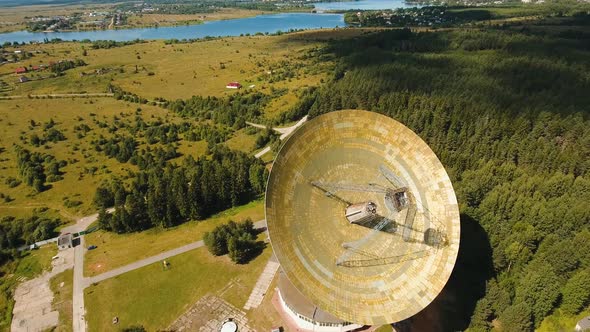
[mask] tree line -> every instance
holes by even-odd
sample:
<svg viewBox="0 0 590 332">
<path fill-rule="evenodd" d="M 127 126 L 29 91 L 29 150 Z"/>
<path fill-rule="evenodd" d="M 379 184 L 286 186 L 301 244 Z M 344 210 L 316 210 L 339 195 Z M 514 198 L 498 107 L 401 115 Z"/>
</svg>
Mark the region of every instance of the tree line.
<svg viewBox="0 0 590 332">
<path fill-rule="evenodd" d="M 138 231 L 154 227 L 171 227 L 189 220 L 200 220 L 227 208 L 245 203 L 263 193 L 267 174 L 265 166 L 258 160 L 244 153 L 217 146 L 209 156 L 195 159 L 190 156 L 184 158 L 180 165 L 171 164 L 157 165 L 139 172 L 128 187 L 118 180 L 113 180 L 109 185 L 102 185 L 96 190 L 95 203 L 100 209 L 99 222 L 103 229 L 120 233 Z M 113 205 L 116 209 L 113 214 L 106 213 L 105 209 Z"/>
</svg>

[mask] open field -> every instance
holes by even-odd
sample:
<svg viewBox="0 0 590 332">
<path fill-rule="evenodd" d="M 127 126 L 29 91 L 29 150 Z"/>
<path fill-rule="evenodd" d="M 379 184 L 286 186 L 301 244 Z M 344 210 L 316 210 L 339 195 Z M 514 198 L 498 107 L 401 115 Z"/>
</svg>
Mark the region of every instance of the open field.
<svg viewBox="0 0 590 332">
<path fill-rule="evenodd" d="M 271 250 L 268 246 L 262 254 L 248 264 L 240 265 L 232 263 L 227 256 L 214 257 L 204 247 L 169 259 L 171 269 L 163 271 L 161 263 L 157 263 L 102 282 L 85 289 L 85 301 L 88 314 L 86 315 L 90 331 L 113 331 L 132 325 L 143 325 L 149 332 L 165 328 L 195 302 L 208 293 L 216 294 L 240 309 L 247 299 L 251 290 L 271 254 Z M 119 323 L 116 327 L 111 321 L 114 316 L 119 317 Z"/>
<path fill-rule="evenodd" d="M 13 201 L 0 203 L 0 215 L 25 215 L 34 208 L 45 207 L 59 210 L 66 219 L 93 213 L 92 200 L 96 187 L 103 180 L 115 175 L 124 176 L 129 172 L 138 168 L 128 163 L 124 164 L 95 151 L 91 144 L 91 140 L 101 135 L 108 137 L 112 135 L 108 132 L 108 128 L 100 128 L 93 120 L 112 122 L 113 117 L 130 117 L 135 114 L 137 106 L 108 98 L 91 99 L 24 99 L 5 101 L 0 101 L 0 123 L 3 127 L 3 139 L 0 145 L 4 150 L 0 155 L 0 166 L 2 170 L 0 177 L 0 192 L 11 197 Z M 68 165 L 62 168 L 63 180 L 51 183 L 51 189 L 38 193 L 23 183 L 11 189 L 5 182 L 9 177 L 19 178 L 13 144 L 18 144 L 27 149 L 52 155 L 59 160 L 68 160 Z M 50 142 L 35 148 L 29 144 L 30 136 L 35 133 L 42 137 L 43 133 L 40 124 L 47 123 L 51 118 L 56 123 L 55 127 L 63 133 L 67 140 L 54 143 Z M 158 107 L 143 105 L 141 115 L 147 121 L 152 121 L 156 118 L 166 118 L 168 112 Z M 82 138 L 78 138 L 73 126 L 87 124 L 92 129 Z M 31 119 L 39 126 L 31 127 Z M 66 207 L 68 200 L 71 207 Z"/>
<path fill-rule="evenodd" d="M 238 131 L 234 133 L 233 137 L 228 140 L 224 143 L 227 146 L 231 149 L 242 151 L 248 153 L 252 153 L 254 149 L 255 145 L 255 140 L 256 136 L 247 133 L 247 128 Z"/>
<path fill-rule="evenodd" d="M 93 276 L 153 255 L 185 245 L 200 240 L 205 232 L 213 230 L 217 226 L 230 220 L 239 221 L 249 218 L 255 221 L 264 219 L 263 201 L 255 201 L 246 205 L 228 210 L 202 221 L 191 221 L 170 229 L 160 229 L 156 228 L 137 233 L 119 234 L 99 230 L 86 236 L 86 244 L 91 245 L 97 245 L 97 249 L 87 252 L 85 258 L 85 276 Z"/>
<path fill-rule="evenodd" d="M 59 324 L 54 331 L 59 332 L 67 332 L 72 331 L 72 306 L 73 284 L 73 269 L 69 269 L 53 277 L 50 281 L 50 285 L 54 295 L 52 309 L 59 311 Z"/>
<path fill-rule="evenodd" d="M 281 102 L 271 105 L 269 112 L 274 113 L 284 110 L 296 100 L 294 96 L 298 88 L 317 85 L 321 78 L 325 77 L 326 63 L 319 63 L 313 66 L 300 58 L 309 50 L 319 44 L 300 41 L 295 33 L 293 39 L 288 35 L 267 37 L 263 36 L 255 36 L 223 38 L 186 44 L 178 44 L 166 45 L 162 40 L 108 49 L 91 49 L 89 44 L 68 43 L 22 46 L 23 51 L 38 52 L 30 59 L 0 67 L 0 78 L 10 85 L 9 95 L 20 95 L 52 93 L 106 92 L 107 83 L 112 83 L 126 90 L 151 100 L 160 96 L 169 100 L 181 98 L 186 99 L 193 95 L 212 96 L 224 96 L 235 92 L 224 88 L 228 82 L 239 81 L 246 88 L 254 84 L 254 89 L 269 93 L 270 88 L 289 90 Z M 78 58 L 84 60 L 88 65 L 69 70 L 62 76 L 48 79 L 48 71 L 27 74 L 31 81 L 20 84 L 16 83 L 18 76 L 13 74 L 16 67 L 44 64 L 61 60 Z M 83 46 L 87 52 L 87 56 L 82 56 Z M 98 75 L 96 70 L 102 70 Z"/>
<path fill-rule="evenodd" d="M 271 119 L 289 108 L 297 101 L 300 90 L 308 86 L 315 86 L 329 75 L 331 61 L 314 62 L 304 59 L 310 50 L 321 46 L 325 40 L 332 38 L 344 38 L 372 32 L 371 29 L 339 29 L 326 31 L 311 31 L 278 36 L 250 36 L 218 39 L 185 44 L 166 45 L 160 41 L 151 42 L 107 49 L 91 49 L 89 44 L 68 43 L 25 45 L 22 50 L 34 53 L 32 58 L 0 67 L 0 79 L 10 87 L 2 93 L 14 96 L 25 96 L 31 94 L 105 92 L 108 84 L 112 83 L 146 98 L 164 97 L 168 99 L 187 98 L 193 95 L 209 95 L 221 97 L 236 92 L 225 89 L 227 81 L 239 80 L 247 88 L 249 83 L 264 93 L 274 90 L 284 90 L 262 110 L 265 116 Z M 25 99 L 0 100 L 0 124 L 5 124 L 3 139 L 0 143 L 0 167 L 3 171 L 0 177 L 0 192 L 10 198 L 0 202 L 0 215 L 31 216 L 34 209 L 48 207 L 69 221 L 95 211 L 91 203 L 96 187 L 104 180 L 116 176 L 124 179 L 138 169 L 134 165 L 119 162 L 95 151 L 90 142 L 102 136 L 108 139 L 114 134 L 108 126 L 117 120 L 129 124 L 138 107 L 142 108 L 141 117 L 146 122 L 160 118 L 172 123 L 182 120 L 169 111 L 153 106 L 136 104 L 104 98 Z M 30 187 L 23 184 L 10 188 L 5 182 L 10 178 L 18 178 L 13 144 L 18 144 L 32 151 L 38 151 L 69 162 L 62 170 L 63 180 L 51 183 L 52 188 L 38 194 Z M 63 76 L 51 77 L 47 71 L 27 73 L 30 82 L 17 84 L 14 69 L 19 66 L 29 66 L 77 58 L 83 59 L 89 65 L 66 70 Z M 42 135 L 41 126 L 51 119 L 56 122 L 56 128 L 66 136 L 67 140 L 33 147 L 29 143 L 32 134 Z M 255 137 L 239 130 L 225 143 L 231 148 L 250 153 L 253 149 Z M 207 142 L 184 142 L 182 136 L 175 149 L 182 155 L 199 156 L 207 152 Z M 90 126 L 90 131 L 78 138 L 79 132 L 74 132 L 73 127 L 82 124 Z M 271 161 L 273 155 L 266 155 L 264 160 Z M 87 56 L 82 56 L 83 47 L 87 50 Z M 98 127 L 100 121 L 108 127 Z M 30 120 L 35 121 L 35 127 L 31 126 Z"/>
</svg>

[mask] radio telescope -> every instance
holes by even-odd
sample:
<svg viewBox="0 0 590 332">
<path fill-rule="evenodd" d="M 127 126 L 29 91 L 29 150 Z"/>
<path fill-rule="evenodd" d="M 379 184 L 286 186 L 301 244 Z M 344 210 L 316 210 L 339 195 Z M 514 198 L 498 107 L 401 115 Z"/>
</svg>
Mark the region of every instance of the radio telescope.
<svg viewBox="0 0 590 332">
<path fill-rule="evenodd" d="M 272 246 L 286 280 L 279 281 L 279 294 L 284 306 L 292 313 L 315 326 L 377 325 L 399 322 L 416 314 L 432 302 L 444 287 L 453 269 L 459 249 L 460 227 L 458 206 L 451 182 L 442 164 L 424 141 L 408 128 L 393 119 L 373 112 L 350 110 L 328 113 L 311 120 L 297 130 L 282 147 L 274 163 L 267 185 L 265 213 Z"/>
</svg>

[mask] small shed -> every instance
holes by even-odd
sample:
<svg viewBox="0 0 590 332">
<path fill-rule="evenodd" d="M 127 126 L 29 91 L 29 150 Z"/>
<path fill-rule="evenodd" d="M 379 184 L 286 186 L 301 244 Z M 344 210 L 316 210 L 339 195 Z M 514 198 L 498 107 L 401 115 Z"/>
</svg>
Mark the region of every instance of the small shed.
<svg viewBox="0 0 590 332">
<path fill-rule="evenodd" d="M 226 85 L 226 88 L 231 89 L 237 89 L 241 88 L 241 84 L 237 82 L 231 82 Z"/>
<path fill-rule="evenodd" d="M 67 233 L 59 236 L 57 241 L 58 249 L 61 250 L 62 250 L 74 247 L 73 246 L 73 237 L 71 233 Z"/>
<path fill-rule="evenodd" d="M 590 316 L 587 316 L 579 321 L 576 326 L 575 329 L 575 331 L 590 331 Z"/>
<path fill-rule="evenodd" d="M 24 83 L 29 81 L 29 78 L 25 76 L 20 76 L 19 79 L 19 83 Z"/>
</svg>

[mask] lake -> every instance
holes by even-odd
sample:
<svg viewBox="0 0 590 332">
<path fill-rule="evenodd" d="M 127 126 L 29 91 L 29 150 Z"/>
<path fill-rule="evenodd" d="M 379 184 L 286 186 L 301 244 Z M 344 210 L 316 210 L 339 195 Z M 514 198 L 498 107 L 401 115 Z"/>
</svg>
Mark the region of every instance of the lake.
<svg viewBox="0 0 590 332">
<path fill-rule="evenodd" d="M 354 10 L 371 10 L 390 9 L 403 8 L 420 7 L 416 5 L 407 4 L 404 0 L 363 0 L 361 1 L 331 2 L 324 2 L 314 3 L 315 8 L 320 11 L 331 11 Z"/>
<path fill-rule="evenodd" d="M 17 41 L 18 42 L 42 41 L 46 38 L 50 39 L 57 38 L 64 40 L 104 40 L 127 41 L 137 39 L 189 39 L 206 37 L 239 36 L 240 34 L 271 33 L 293 29 L 312 29 L 342 27 L 346 26 L 342 14 L 283 13 L 282 13 L 280 14 L 260 15 L 255 17 L 207 22 L 203 24 L 166 27 L 111 30 L 103 30 L 72 32 L 54 32 L 50 33 L 21 31 L 0 34 L 0 43 Z"/>
<path fill-rule="evenodd" d="M 342 27 L 346 26 L 343 14 L 281 13 L 279 14 L 260 15 L 255 17 L 205 22 L 204 24 L 186 25 L 167 27 L 111 30 L 80 31 L 72 32 L 55 32 L 51 33 L 20 31 L 8 33 L 0 33 L 0 43 L 9 42 L 19 42 L 42 41 L 46 38 L 51 39 L 58 38 L 64 40 L 104 40 L 127 41 L 137 39 L 151 40 L 156 39 L 189 39 L 202 38 L 208 36 L 214 37 L 235 36 L 244 34 L 287 32 L 291 29 L 313 29 Z M 334 2 L 322 2 L 313 4 L 320 11 L 357 9 L 366 10 L 391 9 L 413 7 L 402 0 L 362 0 L 360 1 Z"/>
</svg>

